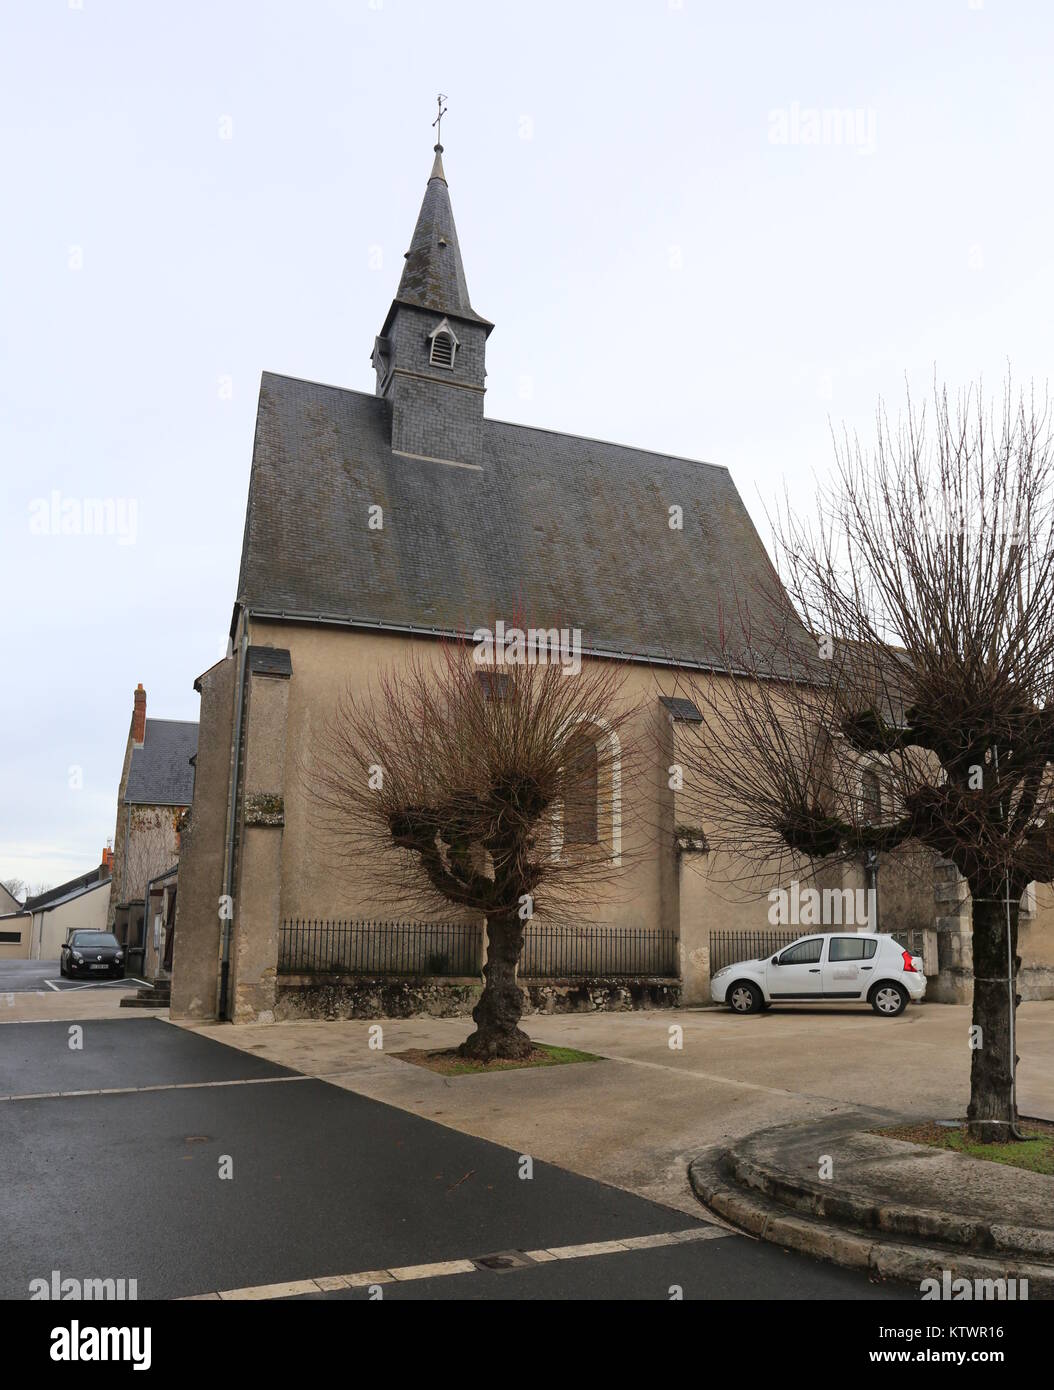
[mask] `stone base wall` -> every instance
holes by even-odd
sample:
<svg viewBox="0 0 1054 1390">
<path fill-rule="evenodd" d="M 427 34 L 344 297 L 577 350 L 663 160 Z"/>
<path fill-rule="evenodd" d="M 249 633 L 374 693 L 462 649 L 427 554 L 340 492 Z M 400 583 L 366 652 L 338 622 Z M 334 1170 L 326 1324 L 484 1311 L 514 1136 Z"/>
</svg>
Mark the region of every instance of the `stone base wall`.
<svg viewBox="0 0 1054 1390">
<path fill-rule="evenodd" d="M 1023 1000 L 1037 1000 L 1054 999 L 1054 967 L 1037 965 L 1035 966 L 1023 965 L 1018 977 L 1018 992 Z"/>
<path fill-rule="evenodd" d="M 483 988 L 477 979 L 400 979 L 389 977 L 325 977 L 285 976 L 278 980 L 273 1020 L 364 1018 L 454 1017 L 470 1016 Z M 524 981 L 525 1015 L 672 1008 L 681 1004 L 681 986 L 678 980 L 649 977 L 612 979 L 600 977 L 567 981 Z"/>
</svg>

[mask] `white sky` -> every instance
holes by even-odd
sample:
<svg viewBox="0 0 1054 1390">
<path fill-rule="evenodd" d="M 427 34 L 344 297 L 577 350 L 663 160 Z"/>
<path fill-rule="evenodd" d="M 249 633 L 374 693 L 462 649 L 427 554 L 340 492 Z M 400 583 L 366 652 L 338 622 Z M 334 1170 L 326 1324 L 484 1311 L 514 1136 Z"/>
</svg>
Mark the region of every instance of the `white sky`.
<svg viewBox="0 0 1054 1390">
<path fill-rule="evenodd" d="M 1054 366 L 1054 202 L 1050 174 L 1054 8 L 1040 0 L 840 0 L 836 3 L 717 3 L 707 0 L 536 0 L 519 4 L 457 0 L 180 0 L 6 0 L 0 16 L 0 139 L 6 191 L 0 229 L 0 460 L 4 485 L 0 561 L 4 677 L 0 692 L 0 876 L 57 882 L 93 867 L 114 829 L 118 780 L 136 681 L 145 683 L 151 717 L 197 718 L 193 679 L 223 653 L 235 591 L 259 377 L 263 368 L 372 391 L 369 351 L 396 286 L 430 167 L 435 91 L 449 93 L 445 162 L 474 307 L 497 324 L 488 346 L 488 415 L 727 464 L 757 522 L 784 485 L 807 508 L 813 475 L 831 468 L 829 418 L 869 432 L 878 396 L 900 402 L 905 374 L 924 392 L 935 370 L 954 387 L 983 373 L 994 388 L 1011 360 L 1016 377 L 1045 382 Z M 98 498 L 135 505 L 135 528 L 123 537 L 35 534 L 54 491 L 62 502 Z M 828 140 L 811 141 L 813 115 L 827 112 Z"/>
</svg>

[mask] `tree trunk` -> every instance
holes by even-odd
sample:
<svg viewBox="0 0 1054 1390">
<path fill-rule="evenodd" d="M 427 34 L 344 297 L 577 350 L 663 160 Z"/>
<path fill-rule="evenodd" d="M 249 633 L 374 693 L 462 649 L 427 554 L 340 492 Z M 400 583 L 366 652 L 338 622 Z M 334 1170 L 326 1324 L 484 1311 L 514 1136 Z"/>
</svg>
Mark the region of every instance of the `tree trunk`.
<svg viewBox="0 0 1054 1390">
<path fill-rule="evenodd" d="M 523 994 L 516 980 L 516 970 L 523 943 L 524 924 L 514 910 L 489 916 L 487 921 L 488 957 L 484 969 L 485 987 L 472 1015 L 478 1029 L 457 1049 L 462 1056 L 485 1061 L 495 1058 L 520 1059 L 529 1055 L 533 1047 L 531 1039 L 517 1026 L 523 1012 Z"/>
<path fill-rule="evenodd" d="M 971 1098 L 968 1111 L 970 1137 L 983 1142 L 1006 1142 L 1014 1137 L 1010 1129 L 1018 1122 L 1013 1094 L 1010 1042 L 1011 1005 L 1007 979 L 1008 969 L 1006 890 L 1004 881 L 973 887 L 972 924 L 973 971 L 974 977 L 971 1046 Z M 1018 899 L 1011 897 L 1010 917 L 1011 945 L 1015 984 L 1014 1005 L 1016 1009 Z"/>
</svg>

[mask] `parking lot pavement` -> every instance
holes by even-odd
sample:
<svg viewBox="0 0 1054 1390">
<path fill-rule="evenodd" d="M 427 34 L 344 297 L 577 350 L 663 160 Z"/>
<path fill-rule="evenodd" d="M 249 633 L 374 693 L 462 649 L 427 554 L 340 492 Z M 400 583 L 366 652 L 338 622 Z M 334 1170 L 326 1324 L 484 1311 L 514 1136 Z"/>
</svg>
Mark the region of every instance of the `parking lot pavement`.
<svg viewBox="0 0 1054 1390">
<path fill-rule="evenodd" d="M 265 1290 L 370 1271 L 386 1271 L 385 1297 L 672 1297 L 675 1284 L 689 1297 L 910 1297 L 912 1292 L 792 1256 L 652 1201 L 322 1081 L 153 1019 L 85 1021 L 81 1050 L 69 1048 L 69 1023 L 13 1024 L 0 1030 L 0 1074 L 7 1099 L 0 1101 L 0 1166 L 4 1179 L 4 1252 L 0 1267 L 0 1298 L 26 1298 L 32 1278 L 135 1278 L 139 1299 Z M 508 1251 L 565 1251 L 517 1272 L 466 1274 L 459 1294 L 455 1278 L 397 1272 Z M 659 1237 L 657 1248 L 623 1249 L 622 1241 Z"/>
<path fill-rule="evenodd" d="M 295 1075 L 290 1069 L 177 1030 L 156 1018 L 134 1016 L 130 1018 L 91 1020 L 75 1023 L 63 1021 L 20 1024 L 0 1031 L 0 1096 L 18 1098 L 32 1095 L 130 1089 L 244 1081 Z"/>
<path fill-rule="evenodd" d="M 98 989 L 136 989 L 147 982 L 131 977 L 120 979 L 66 979 L 61 976 L 58 960 L 48 961 L 0 960 L 0 994 L 33 992 Z"/>
<path fill-rule="evenodd" d="M 690 1213 L 699 1209 L 686 1177 L 688 1164 L 701 1150 L 776 1124 L 817 1119 L 842 1110 L 885 1109 L 897 1115 L 950 1117 L 964 1113 L 969 1097 L 969 1010 L 968 1006 L 916 1005 L 894 1020 L 880 1017 L 868 1009 L 778 1008 L 743 1018 L 724 1010 L 662 1010 L 525 1017 L 523 1027 L 540 1041 L 602 1054 L 604 1062 L 448 1078 L 393 1058 L 401 1049 L 452 1047 L 464 1039 L 472 1024 L 464 1018 L 293 1022 L 267 1025 L 220 1025 L 196 1030 L 276 1062 L 501 1144 L 526 1147 L 538 1157 Z M 1026 1002 L 1018 1010 L 1019 1102 L 1023 1114 L 1054 1118 L 1054 1000 Z M 370 1035 L 381 1024 L 385 1051 L 376 1050 Z"/>
</svg>

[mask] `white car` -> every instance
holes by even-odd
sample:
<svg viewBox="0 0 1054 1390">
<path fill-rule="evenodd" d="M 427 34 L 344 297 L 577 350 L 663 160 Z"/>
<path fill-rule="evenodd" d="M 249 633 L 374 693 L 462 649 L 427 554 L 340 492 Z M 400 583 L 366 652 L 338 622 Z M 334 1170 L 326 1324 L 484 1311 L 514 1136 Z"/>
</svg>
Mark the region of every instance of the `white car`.
<svg viewBox="0 0 1054 1390">
<path fill-rule="evenodd" d="M 868 1002 L 878 1014 L 893 1018 L 903 1012 L 908 1003 L 922 1001 L 927 983 L 921 958 L 905 950 L 890 934 L 854 932 L 845 934 L 825 933 L 804 936 L 770 956 L 725 966 L 711 978 L 712 999 L 741 1014 L 752 1014 L 777 1002 Z"/>
</svg>

